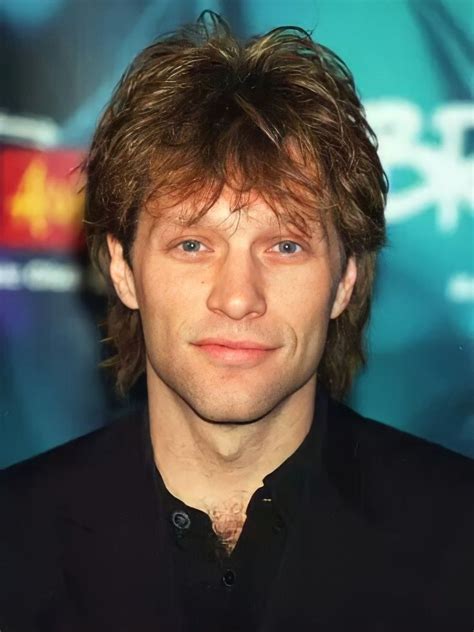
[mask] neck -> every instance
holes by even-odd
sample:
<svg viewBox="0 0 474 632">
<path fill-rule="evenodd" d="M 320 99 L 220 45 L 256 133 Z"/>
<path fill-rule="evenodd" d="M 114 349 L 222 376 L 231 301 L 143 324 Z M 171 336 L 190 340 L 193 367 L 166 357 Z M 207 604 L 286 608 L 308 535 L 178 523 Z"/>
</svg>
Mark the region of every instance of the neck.
<svg viewBox="0 0 474 632">
<path fill-rule="evenodd" d="M 252 494 L 262 485 L 263 478 L 285 461 L 301 444 L 309 430 L 313 418 L 316 381 L 313 377 L 303 387 L 283 401 L 279 406 L 257 421 L 247 424 L 211 423 L 202 419 L 178 396 L 161 382 L 148 380 L 150 428 L 155 461 L 165 484 L 170 493 L 189 505 L 206 512 L 211 516 L 216 513 L 237 513 L 237 506 L 245 510 Z"/>
</svg>

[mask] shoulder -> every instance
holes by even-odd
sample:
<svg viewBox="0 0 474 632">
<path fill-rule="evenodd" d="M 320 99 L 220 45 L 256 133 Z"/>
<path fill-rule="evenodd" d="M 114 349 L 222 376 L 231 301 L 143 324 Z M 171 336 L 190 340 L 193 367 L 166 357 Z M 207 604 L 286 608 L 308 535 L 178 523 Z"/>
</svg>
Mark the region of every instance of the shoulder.
<svg viewBox="0 0 474 632">
<path fill-rule="evenodd" d="M 61 559 L 61 544 L 65 529 L 73 516 L 86 520 L 108 503 L 115 502 L 120 493 L 121 475 L 126 477 L 140 453 L 140 430 L 143 416 L 134 416 L 112 423 L 108 426 L 35 457 L 0 471 L 0 505 L 2 509 L 0 524 L 0 626 L 11 616 L 16 621 L 19 613 L 26 618 L 38 611 L 62 590 Z"/>
<path fill-rule="evenodd" d="M 420 593 L 420 604 L 424 597 L 431 606 L 456 617 L 468 619 L 472 617 L 472 587 L 474 579 L 474 550 L 472 546 L 472 535 L 474 531 L 474 461 L 440 446 L 379 422 L 365 418 L 340 403 L 329 401 L 325 449 L 326 471 L 337 490 L 370 534 L 370 542 L 383 541 L 390 556 L 390 572 L 394 578 L 399 570 L 400 581 L 408 593 L 413 588 L 415 594 Z"/>
<path fill-rule="evenodd" d="M 126 460 L 136 452 L 138 447 L 142 416 L 137 414 L 113 422 L 95 431 L 41 454 L 0 471 L 0 499 L 8 508 L 18 507 L 23 503 L 47 503 L 64 495 L 68 495 L 75 484 L 88 485 L 88 480 L 92 486 L 99 472 Z"/>
<path fill-rule="evenodd" d="M 326 458 L 333 471 L 342 470 L 349 461 L 352 465 L 351 476 L 357 479 L 358 494 L 367 512 L 379 520 L 410 521 L 413 525 L 419 518 L 419 524 L 425 524 L 428 516 L 437 520 L 440 529 L 451 519 L 468 520 L 474 528 L 474 513 L 472 505 L 474 490 L 474 461 L 453 451 L 377 421 L 363 417 L 343 404 L 330 400 L 328 417 Z"/>
<path fill-rule="evenodd" d="M 375 420 L 364 417 L 342 403 L 330 399 L 329 406 L 328 437 L 342 443 L 346 441 L 362 463 L 403 469 L 411 466 L 416 469 L 435 468 L 467 475 L 474 474 L 474 460 L 427 440 Z"/>
</svg>

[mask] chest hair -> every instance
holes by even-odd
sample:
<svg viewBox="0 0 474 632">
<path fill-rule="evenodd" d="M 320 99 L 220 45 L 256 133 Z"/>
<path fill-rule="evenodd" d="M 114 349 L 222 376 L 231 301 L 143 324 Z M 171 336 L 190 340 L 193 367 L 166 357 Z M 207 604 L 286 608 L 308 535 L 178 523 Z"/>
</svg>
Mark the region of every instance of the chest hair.
<svg viewBox="0 0 474 632">
<path fill-rule="evenodd" d="M 242 498 L 237 498 L 215 506 L 211 506 L 207 508 L 207 512 L 211 520 L 213 530 L 217 536 L 221 545 L 227 554 L 230 555 L 236 545 L 242 531 L 246 518 L 246 504 Z"/>
</svg>

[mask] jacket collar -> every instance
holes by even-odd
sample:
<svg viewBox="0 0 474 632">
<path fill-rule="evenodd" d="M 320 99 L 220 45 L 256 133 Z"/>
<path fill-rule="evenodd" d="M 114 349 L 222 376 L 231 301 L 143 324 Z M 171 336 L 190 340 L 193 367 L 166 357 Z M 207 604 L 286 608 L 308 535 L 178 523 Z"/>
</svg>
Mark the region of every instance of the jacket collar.
<svg viewBox="0 0 474 632">
<path fill-rule="evenodd" d="M 353 507 L 360 505 L 360 473 L 357 458 L 357 445 L 354 439 L 350 423 L 346 423 L 344 416 L 348 412 L 353 416 L 352 412 L 331 399 L 324 387 L 318 386 L 313 420 L 309 431 L 303 442 L 293 454 L 273 472 L 264 478 L 264 482 L 271 490 L 278 507 L 286 519 L 291 522 L 296 515 L 301 504 L 301 496 L 308 490 L 320 494 L 332 494 L 341 502 L 347 502 Z"/>
</svg>

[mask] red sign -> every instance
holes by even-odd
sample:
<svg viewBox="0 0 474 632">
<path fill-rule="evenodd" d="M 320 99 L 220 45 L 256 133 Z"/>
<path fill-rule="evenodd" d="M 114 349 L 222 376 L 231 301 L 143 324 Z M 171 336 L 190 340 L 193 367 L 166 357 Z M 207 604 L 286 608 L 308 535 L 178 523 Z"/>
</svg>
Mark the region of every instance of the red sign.
<svg viewBox="0 0 474 632">
<path fill-rule="evenodd" d="M 84 198 L 81 188 L 83 181 L 77 168 L 83 157 L 83 153 L 76 150 L 42 150 L 0 147 L 0 246 L 22 250 L 71 252 L 81 248 L 84 243 L 82 225 Z"/>
</svg>

